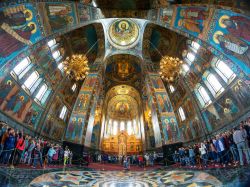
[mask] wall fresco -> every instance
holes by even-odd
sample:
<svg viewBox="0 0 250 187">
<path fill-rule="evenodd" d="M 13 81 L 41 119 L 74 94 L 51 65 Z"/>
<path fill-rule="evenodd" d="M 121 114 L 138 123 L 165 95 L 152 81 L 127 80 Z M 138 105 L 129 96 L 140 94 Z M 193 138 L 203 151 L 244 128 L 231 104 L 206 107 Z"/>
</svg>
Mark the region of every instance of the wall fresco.
<svg viewBox="0 0 250 187">
<path fill-rule="evenodd" d="M 167 8 L 160 9 L 160 13 L 158 14 L 160 14 L 160 18 L 159 18 L 161 23 L 162 23 L 164 27 L 165 25 L 165 24 L 169 26 L 171 24 L 173 12 L 173 8 L 171 7 Z"/>
<path fill-rule="evenodd" d="M 88 121 L 87 116 L 88 112 L 90 112 L 90 105 L 89 105 L 92 99 L 93 95 L 93 91 L 95 87 L 97 79 L 97 73 L 90 73 L 86 78 L 81 88 L 72 112 L 69 123 L 68 124 L 65 136 L 66 140 L 76 143 L 80 143 L 80 144 L 84 142 L 85 135 L 83 135 L 84 129 L 85 129 L 85 125 Z"/>
<path fill-rule="evenodd" d="M 148 126 L 151 130 L 153 132 L 149 135 L 150 141 L 150 145 L 153 147 L 161 147 L 162 145 L 162 138 L 160 126 L 159 121 L 157 116 L 156 107 L 157 107 L 155 103 L 153 101 L 153 95 L 152 97 L 153 92 L 152 92 L 153 90 L 150 85 L 150 80 L 148 79 L 146 79 L 146 84 L 145 93 L 143 93 L 147 95 L 147 100 L 148 114 L 145 118 L 147 119 L 148 117 Z"/>
<path fill-rule="evenodd" d="M 155 96 L 158 109 L 157 116 L 158 114 L 161 120 L 161 129 L 163 133 L 164 137 L 164 140 L 165 144 L 173 143 L 179 141 L 180 135 L 178 128 L 177 120 L 176 119 L 171 102 L 170 101 L 164 85 L 161 79 L 158 74 L 154 74 L 150 73 L 149 75 L 151 83 L 152 88 L 154 91 L 154 96 Z"/>
<path fill-rule="evenodd" d="M 240 14 L 235 13 L 231 11 L 225 10 L 215 10 L 211 24 L 211 28 L 207 31 L 207 35 L 203 35 L 210 43 L 213 46 L 217 49 L 223 52 L 227 57 L 231 59 L 242 68 L 243 71 L 248 74 L 250 73 L 250 51 L 249 47 L 250 43 L 250 34 L 249 29 L 250 23 L 250 19 Z"/>
<path fill-rule="evenodd" d="M 249 94 L 250 90 L 248 86 L 241 80 L 237 80 L 226 93 L 213 104 L 207 107 L 207 108 L 203 113 L 203 115 L 206 121 L 206 125 L 208 126 L 209 131 L 215 130 L 230 122 L 235 119 L 241 114 L 249 110 L 250 102 L 250 98 Z"/>
<path fill-rule="evenodd" d="M 94 126 L 98 131 L 98 127 L 95 127 L 100 119 L 100 114 L 97 108 L 97 106 L 99 102 L 99 98 L 101 93 L 102 87 L 103 82 L 102 82 L 100 78 L 98 78 L 96 82 L 94 90 L 95 90 L 95 95 L 93 97 L 93 101 L 91 107 L 90 113 L 88 121 L 88 127 L 87 125 L 85 140 L 84 145 L 88 147 L 91 147 L 92 135 L 94 130 Z M 95 137 L 96 140 L 99 140 L 97 139 L 99 138 Z M 94 132 L 97 133 L 99 132 Z"/>
<path fill-rule="evenodd" d="M 75 3 L 71 2 L 48 2 L 44 3 L 39 3 L 38 6 L 39 14 L 41 15 L 44 25 L 46 34 L 50 34 L 52 33 L 57 32 L 63 29 L 68 29 L 73 26 L 77 24 L 77 19 L 76 12 Z"/>
<path fill-rule="evenodd" d="M 48 112 L 45 120 L 41 130 L 42 135 L 47 137 L 50 138 L 61 141 L 62 140 L 66 129 L 66 125 L 69 119 L 71 111 L 69 107 L 67 106 L 68 109 L 66 113 L 66 117 L 63 119 L 62 120 L 59 116 L 63 106 L 65 105 L 63 101 L 63 96 L 56 95 L 54 99 L 53 98 L 53 103 L 52 103 Z"/>
<path fill-rule="evenodd" d="M 4 80 L 1 81 L 0 85 L 1 89 L 0 100 L 0 108 L 3 112 L 9 116 L 10 116 L 19 122 L 30 128 L 34 130 L 36 130 L 40 118 L 43 111 L 41 107 L 40 107 L 32 101 L 28 95 L 21 89 L 20 88 L 10 76 L 6 76 Z"/>
<path fill-rule="evenodd" d="M 0 8 L 0 18 L 1 22 L 0 33 L 0 67 L 7 61 L 15 57 L 19 53 L 23 50 L 27 48 L 38 41 L 42 36 L 42 31 L 40 30 L 40 26 L 36 18 L 37 13 L 35 7 L 31 4 L 25 4 L 21 5 L 16 5 L 5 7 Z"/>
<path fill-rule="evenodd" d="M 179 135 L 178 131 L 179 131 L 177 123 L 176 118 L 172 116 L 168 117 L 169 116 L 161 116 L 162 126 L 163 133 L 165 137 L 165 144 L 173 143 L 178 142 L 179 138 L 178 137 Z"/>
<path fill-rule="evenodd" d="M 178 29 L 182 30 L 194 36 L 197 36 L 202 33 L 203 30 L 206 22 L 205 22 L 209 15 L 209 11 L 207 7 L 191 7 L 193 6 L 187 7 L 178 7 L 177 5 L 176 12 L 176 16 L 174 24 L 174 27 Z"/>
<path fill-rule="evenodd" d="M 92 15 L 91 17 L 91 15 L 92 11 L 90 10 L 92 10 L 91 7 L 85 5 L 81 3 L 78 3 L 77 5 L 78 11 L 78 15 L 80 23 L 84 23 L 83 22 L 91 20 Z"/>
</svg>

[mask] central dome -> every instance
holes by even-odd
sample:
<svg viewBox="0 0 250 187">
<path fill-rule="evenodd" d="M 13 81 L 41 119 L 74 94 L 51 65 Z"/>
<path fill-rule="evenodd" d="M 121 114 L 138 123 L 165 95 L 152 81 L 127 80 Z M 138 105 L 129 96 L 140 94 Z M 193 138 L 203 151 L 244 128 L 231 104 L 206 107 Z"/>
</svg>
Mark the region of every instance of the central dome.
<svg viewBox="0 0 250 187">
<path fill-rule="evenodd" d="M 110 25 L 109 30 L 109 40 L 111 44 L 115 47 L 119 49 L 128 49 L 134 47 L 138 41 L 139 37 L 139 26 L 133 21 L 129 19 L 119 19 L 117 20 L 116 20 Z"/>
</svg>

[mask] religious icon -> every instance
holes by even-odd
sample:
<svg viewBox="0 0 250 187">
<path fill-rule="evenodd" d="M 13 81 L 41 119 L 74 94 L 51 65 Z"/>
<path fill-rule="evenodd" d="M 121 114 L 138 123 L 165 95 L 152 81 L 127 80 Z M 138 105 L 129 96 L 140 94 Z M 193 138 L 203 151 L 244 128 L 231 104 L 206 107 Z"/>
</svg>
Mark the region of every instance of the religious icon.
<svg viewBox="0 0 250 187">
<path fill-rule="evenodd" d="M 171 22 L 173 11 L 173 9 L 171 8 L 166 8 L 162 10 L 162 13 L 161 18 L 160 18 L 163 23 L 165 23 L 170 24 Z"/>
<path fill-rule="evenodd" d="M 24 5 L 21 5 L 17 7 L 12 7 L 7 9 L 0 13 L 1 24 L 0 29 L 0 57 L 6 57 L 25 46 L 33 44 L 30 40 L 32 34 L 36 33 L 37 28 L 36 24 L 34 22 L 30 22 L 33 16 L 32 12 L 28 9 L 26 9 Z"/>
<path fill-rule="evenodd" d="M 4 101 L 7 96 L 12 88 L 13 88 L 13 84 L 11 80 L 7 80 L 6 82 L 1 82 L 0 85 L 0 91 L 1 89 L 0 96 L 0 107 L 1 105 Z"/>
<path fill-rule="evenodd" d="M 203 27 L 201 23 L 195 20 L 189 19 L 179 19 L 178 24 L 178 26 L 183 28 L 194 33 L 199 34 L 202 32 Z"/>
<path fill-rule="evenodd" d="M 208 16 L 208 11 L 205 11 L 204 9 L 193 7 L 188 7 L 190 8 L 182 9 L 180 11 L 180 16 L 186 19 L 201 20 L 206 20 Z"/>
<path fill-rule="evenodd" d="M 72 9 L 71 4 L 60 3 L 56 3 L 54 4 L 46 4 L 47 6 L 48 15 L 51 28 L 54 30 L 60 29 L 65 27 L 65 26 L 73 24 L 74 20 L 74 18 L 70 15 L 72 11 Z"/>
<path fill-rule="evenodd" d="M 250 54 L 249 45 L 245 42 L 244 41 L 237 38 L 230 34 L 223 34 L 223 32 L 221 31 L 216 31 L 214 34 L 213 39 L 216 44 L 219 44 L 222 49 L 226 54 L 235 56 L 243 61 L 247 62 L 249 65 L 250 61 Z"/>
<path fill-rule="evenodd" d="M 139 33 L 139 29 L 138 25 L 134 22 L 130 20 L 126 19 L 118 19 L 112 23 L 109 29 L 109 34 L 111 41 L 110 39 L 111 44 L 113 44 L 117 47 L 127 46 L 125 47 L 128 48 L 128 46 L 132 44 L 138 39 Z"/>
<path fill-rule="evenodd" d="M 219 23 L 220 27 L 225 28 L 226 28 L 229 33 L 233 36 L 237 38 L 239 38 L 247 41 L 250 42 L 250 29 L 249 31 L 250 25 L 250 21 L 248 18 L 241 16 L 232 16 L 230 17 L 226 15 L 224 15 L 219 19 Z"/>
<path fill-rule="evenodd" d="M 66 133 L 66 138 L 70 139 L 74 138 L 73 135 L 74 137 L 73 132 L 75 127 L 76 121 L 76 117 L 73 117 L 71 121 L 68 126 L 68 129 Z"/>
</svg>

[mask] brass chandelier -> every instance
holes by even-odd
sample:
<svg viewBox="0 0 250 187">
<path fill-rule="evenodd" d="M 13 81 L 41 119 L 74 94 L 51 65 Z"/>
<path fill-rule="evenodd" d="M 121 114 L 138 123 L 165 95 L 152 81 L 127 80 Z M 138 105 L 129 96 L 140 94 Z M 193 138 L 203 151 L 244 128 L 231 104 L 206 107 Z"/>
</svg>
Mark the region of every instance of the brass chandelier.
<svg viewBox="0 0 250 187">
<path fill-rule="evenodd" d="M 159 75 L 160 75 L 162 79 L 164 79 L 169 82 L 173 82 L 175 79 L 179 74 L 181 65 L 184 62 L 178 58 L 174 57 L 167 56 L 163 56 L 160 62 L 160 70 Z"/>
<path fill-rule="evenodd" d="M 63 60 L 64 69 L 65 73 L 73 78 L 78 81 L 78 80 L 82 80 L 85 79 L 86 75 L 88 75 L 90 68 L 89 70 L 88 64 L 88 60 L 86 56 L 87 55 L 76 54 L 69 57 L 67 57 L 64 62 Z"/>
</svg>

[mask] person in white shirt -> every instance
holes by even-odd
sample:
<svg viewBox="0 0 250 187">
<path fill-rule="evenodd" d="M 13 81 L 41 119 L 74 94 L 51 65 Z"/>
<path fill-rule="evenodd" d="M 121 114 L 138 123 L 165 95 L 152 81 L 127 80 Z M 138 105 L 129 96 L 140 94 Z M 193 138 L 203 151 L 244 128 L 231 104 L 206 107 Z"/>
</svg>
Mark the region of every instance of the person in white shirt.
<svg viewBox="0 0 250 187">
<path fill-rule="evenodd" d="M 70 151 L 66 145 L 66 147 L 64 153 L 64 164 L 65 166 L 68 161 L 70 152 Z"/>
<path fill-rule="evenodd" d="M 206 146 L 203 142 L 202 144 L 201 142 L 199 150 L 200 152 L 203 165 L 203 166 L 207 167 L 207 162 L 208 158 L 207 155 Z"/>
</svg>

